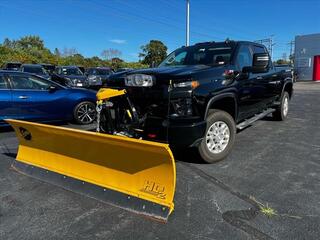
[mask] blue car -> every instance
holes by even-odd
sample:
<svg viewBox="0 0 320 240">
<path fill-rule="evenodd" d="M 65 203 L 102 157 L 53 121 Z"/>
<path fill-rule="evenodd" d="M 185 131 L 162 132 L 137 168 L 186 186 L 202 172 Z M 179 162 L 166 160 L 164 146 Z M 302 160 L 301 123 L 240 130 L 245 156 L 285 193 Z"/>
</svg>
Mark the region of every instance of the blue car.
<svg viewBox="0 0 320 240">
<path fill-rule="evenodd" d="M 4 119 L 17 119 L 42 122 L 71 121 L 74 121 L 79 124 L 88 124 L 94 122 L 96 115 L 95 107 L 96 97 L 96 92 L 84 89 L 74 89 L 60 85 L 54 82 L 29 73 L 13 71 L 0 71 L 0 126 L 5 126 L 7 125 Z"/>
</svg>

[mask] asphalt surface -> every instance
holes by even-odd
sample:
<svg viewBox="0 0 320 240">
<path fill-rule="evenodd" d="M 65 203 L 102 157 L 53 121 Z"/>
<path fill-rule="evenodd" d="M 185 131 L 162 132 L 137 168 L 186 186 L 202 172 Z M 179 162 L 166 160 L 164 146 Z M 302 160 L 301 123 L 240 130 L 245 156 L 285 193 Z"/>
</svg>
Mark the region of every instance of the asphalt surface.
<svg viewBox="0 0 320 240">
<path fill-rule="evenodd" d="M 291 102 L 288 121 L 276 122 L 267 117 L 237 134 L 234 150 L 228 158 L 216 164 L 204 164 L 190 154 L 184 154 L 177 157 L 177 182 L 175 200 L 175 209 L 167 224 L 162 224 L 126 211 L 36 180 L 18 173 L 9 168 L 16 154 L 17 142 L 13 132 L 7 131 L 0 132 L 0 239 L 147 239 L 320 239 L 320 88 L 320 84 L 312 83 L 296 83 L 294 96 Z M 274 210 L 277 214 L 269 218 L 260 211 L 261 204 Z"/>
</svg>

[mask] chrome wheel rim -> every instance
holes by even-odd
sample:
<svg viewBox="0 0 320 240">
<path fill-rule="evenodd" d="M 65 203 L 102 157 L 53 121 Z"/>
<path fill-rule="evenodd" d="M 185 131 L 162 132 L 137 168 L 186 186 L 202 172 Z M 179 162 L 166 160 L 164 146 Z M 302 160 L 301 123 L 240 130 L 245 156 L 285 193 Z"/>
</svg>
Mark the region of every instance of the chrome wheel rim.
<svg viewBox="0 0 320 240">
<path fill-rule="evenodd" d="M 286 116 L 287 116 L 289 107 L 289 102 L 288 97 L 286 97 L 284 98 L 283 109 L 283 115 Z"/>
<path fill-rule="evenodd" d="M 88 124 L 92 122 L 95 119 L 96 115 L 95 107 L 91 104 L 87 103 L 86 104 L 82 104 L 78 109 L 77 113 L 77 117 L 80 122 L 84 124 Z"/>
<path fill-rule="evenodd" d="M 228 126 L 225 122 L 221 121 L 217 121 L 212 124 L 209 128 L 206 135 L 206 144 L 209 151 L 215 154 L 218 154 L 224 151 L 228 144 L 230 139 L 230 130 Z"/>
</svg>

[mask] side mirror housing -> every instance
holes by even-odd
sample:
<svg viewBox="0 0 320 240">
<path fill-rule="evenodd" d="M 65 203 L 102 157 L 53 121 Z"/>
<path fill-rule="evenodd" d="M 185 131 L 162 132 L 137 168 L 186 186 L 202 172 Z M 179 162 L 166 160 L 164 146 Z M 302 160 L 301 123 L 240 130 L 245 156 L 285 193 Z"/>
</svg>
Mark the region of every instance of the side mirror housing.
<svg viewBox="0 0 320 240">
<path fill-rule="evenodd" d="M 54 86 L 53 85 L 49 86 L 48 92 L 49 91 L 51 93 L 56 91 L 58 89 Z"/>
<path fill-rule="evenodd" d="M 257 53 L 253 55 L 253 69 L 257 71 L 263 71 L 261 72 L 268 71 L 269 66 L 270 58 L 268 53 Z"/>
<path fill-rule="evenodd" d="M 268 53 L 257 53 L 253 55 L 253 62 L 252 66 L 248 66 L 244 67 L 243 66 L 242 73 L 263 73 L 268 71 L 269 70 L 269 66 L 270 58 Z"/>
</svg>

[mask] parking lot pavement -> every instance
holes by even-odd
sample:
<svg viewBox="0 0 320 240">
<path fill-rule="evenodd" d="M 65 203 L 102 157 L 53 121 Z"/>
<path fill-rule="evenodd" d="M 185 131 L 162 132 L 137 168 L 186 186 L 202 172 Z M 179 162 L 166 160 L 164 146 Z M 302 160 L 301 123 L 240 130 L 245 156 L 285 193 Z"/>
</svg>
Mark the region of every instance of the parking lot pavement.
<svg viewBox="0 0 320 240">
<path fill-rule="evenodd" d="M 175 209 L 167 224 L 162 224 L 91 199 L 27 177 L 10 169 L 10 164 L 14 158 L 17 148 L 17 142 L 12 132 L 4 132 L 0 134 L 0 239 L 173 239 L 320 239 L 320 127 L 320 84 L 310 83 L 296 83 L 288 120 L 284 122 L 275 122 L 268 118 L 258 121 L 252 126 L 238 133 L 234 150 L 228 158 L 216 164 L 201 164 L 187 153 L 188 157 L 179 156 L 177 163 L 177 186 L 175 198 Z M 276 216 L 268 217 L 261 213 L 257 202 L 276 210 Z"/>
</svg>

